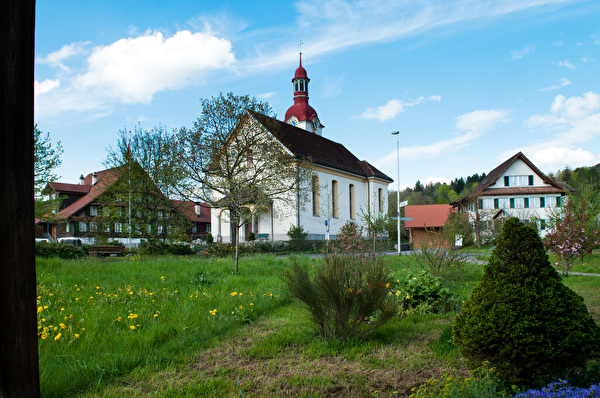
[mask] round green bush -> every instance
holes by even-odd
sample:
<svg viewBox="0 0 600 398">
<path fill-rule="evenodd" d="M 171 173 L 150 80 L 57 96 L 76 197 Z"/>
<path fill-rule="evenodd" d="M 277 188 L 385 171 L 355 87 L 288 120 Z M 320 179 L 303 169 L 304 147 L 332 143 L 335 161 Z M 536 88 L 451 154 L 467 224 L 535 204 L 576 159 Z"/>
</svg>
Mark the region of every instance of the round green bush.
<svg viewBox="0 0 600 398">
<path fill-rule="evenodd" d="M 563 284 L 559 275 L 550 263 L 542 242 L 535 230 L 523 224 L 515 217 L 506 221 L 496 246 L 485 269 L 482 280 L 465 303 L 462 312 L 455 319 L 453 326 L 455 343 L 471 367 L 475 368 L 488 361 L 506 381 L 512 384 L 533 385 L 554 380 L 569 369 L 583 366 L 587 359 L 597 355 L 600 342 L 600 330 L 590 315 L 581 297 Z"/>
</svg>

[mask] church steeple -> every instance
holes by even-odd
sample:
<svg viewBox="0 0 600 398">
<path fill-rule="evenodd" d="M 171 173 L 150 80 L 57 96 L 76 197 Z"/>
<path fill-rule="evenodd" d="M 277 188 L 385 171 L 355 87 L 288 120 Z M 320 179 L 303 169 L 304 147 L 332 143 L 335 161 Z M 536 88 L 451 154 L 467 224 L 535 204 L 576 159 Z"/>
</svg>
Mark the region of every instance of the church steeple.
<svg viewBox="0 0 600 398">
<path fill-rule="evenodd" d="M 285 115 L 285 121 L 290 124 L 308 131 L 321 135 L 323 126 L 319 120 L 316 112 L 308 103 L 308 84 L 310 80 L 307 75 L 306 71 L 302 65 L 302 54 L 300 51 L 300 60 L 299 67 L 296 69 L 294 77 L 292 80 L 294 95 L 293 99 L 294 103 L 287 111 Z"/>
</svg>

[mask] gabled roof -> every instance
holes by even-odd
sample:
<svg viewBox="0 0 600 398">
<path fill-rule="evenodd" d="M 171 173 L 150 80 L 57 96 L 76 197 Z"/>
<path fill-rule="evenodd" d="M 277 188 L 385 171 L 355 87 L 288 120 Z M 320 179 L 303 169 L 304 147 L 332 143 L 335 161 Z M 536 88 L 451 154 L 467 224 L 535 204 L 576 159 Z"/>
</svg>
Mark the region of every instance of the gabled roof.
<svg viewBox="0 0 600 398">
<path fill-rule="evenodd" d="M 65 219 L 72 216 L 91 203 L 103 193 L 118 180 L 125 170 L 126 166 L 122 166 L 88 174 L 84 179 L 84 186 L 89 189 L 86 195 L 82 197 L 58 213 L 56 218 Z M 93 176 L 95 173 L 97 180 L 96 184 L 93 185 Z M 75 186 L 75 184 L 64 184 L 66 185 Z"/>
<path fill-rule="evenodd" d="M 451 205 L 447 204 L 438 204 L 436 205 L 410 205 L 405 207 L 405 217 L 414 219 L 405 221 L 405 228 L 424 228 L 443 227 L 449 215 L 453 211 Z"/>
<path fill-rule="evenodd" d="M 286 148 L 298 159 L 310 159 L 313 164 L 324 166 L 344 171 L 368 178 L 377 178 L 391 182 L 394 180 L 367 162 L 360 160 L 349 151 L 342 145 L 318 135 L 253 111 L 248 111 L 251 117 L 270 133 Z"/>
<path fill-rule="evenodd" d="M 89 185 L 74 184 L 68 183 L 53 182 L 49 183 L 47 188 L 50 188 L 57 192 L 64 193 L 86 194 L 89 193 L 91 186 Z"/>
<path fill-rule="evenodd" d="M 193 201 L 171 200 L 171 201 L 175 208 L 179 210 L 187 219 L 193 222 L 210 223 L 211 219 L 210 206 L 205 203 L 199 203 L 201 205 L 201 216 L 197 216 L 195 207 L 198 203 Z"/>
<path fill-rule="evenodd" d="M 480 182 L 473 192 L 453 202 L 453 206 L 470 198 L 488 195 L 505 195 L 524 194 L 555 193 L 559 194 L 568 191 L 574 191 L 574 189 L 565 183 L 560 183 L 549 177 L 540 171 L 522 152 L 519 152 L 488 173 L 486 177 Z M 550 185 L 545 187 L 516 187 L 496 188 L 492 190 L 487 189 L 496 182 L 516 160 L 521 160 L 537 175 L 541 178 L 544 183 Z"/>
</svg>

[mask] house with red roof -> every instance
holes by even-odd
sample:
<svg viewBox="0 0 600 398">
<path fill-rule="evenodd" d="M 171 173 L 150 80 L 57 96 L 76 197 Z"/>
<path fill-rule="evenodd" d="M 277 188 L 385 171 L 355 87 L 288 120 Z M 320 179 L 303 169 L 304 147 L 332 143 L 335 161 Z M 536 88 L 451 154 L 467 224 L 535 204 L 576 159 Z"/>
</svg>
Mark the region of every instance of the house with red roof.
<svg viewBox="0 0 600 398">
<path fill-rule="evenodd" d="M 575 190 L 567 184 L 558 182 L 541 172 L 522 152 L 518 152 L 490 172 L 478 185 L 475 190 L 451 204 L 458 212 L 467 215 L 476 232 L 480 231 L 482 244 L 493 237 L 493 231 L 499 230 L 498 226 L 505 218 L 516 217 L 526 223 L 535 224 L 542 237 L 546 232 L 546 226 L 552 213 L 562 206 L 568 193 Z"/>
<path fill-rule="evenodd" d="M 444 226 L 449 216 L 453 211 L 452 205 L 447 204 L 438 204 L 434 205 L 409 205 L 404 207 L 405 211 L 405 228 L 409 233 L 410 241 L 415 249 L 426 247 L 448 247 L 454 242 L 449 242 L 446 236 L 441 233 L 441 230 Z"/>
<path fill-rule="evenodd" d="M 308 102 L 308 85 L 310 80 L 303 66 L 300 53 L 300 65 L 296 70 L 292 82 L 294 93 L 293 99 L 294 103 L 286 112 L 284 122 L 249 110 L 236 128 L 240 129 L 258 129 L 278 143 L 281 150 L 288 154 L 293 161 L 310 160 L 310 167 L 313 174 L 309 197 L 306 202 L 302 202 L 297 195 L 293 194 L 285 201 L 274 201 L 269 208 L 261 213 L 239 231 L 238 235 L 243 242 L 252 231 L 257 237 L 271 241 L 288 240 L 287 232 L 293 226 L 301 226 L 308 234 L 308 239 L 326 239 L 335 237 L 343 225 L 350 221 L 362 225 L 361 212 L 366 212 L 387 214 L 388 186 L 393 180 L 368 162 L 359 159 L 341 144 L 323 136 L 323 126 L 315 110 Z M 228 221 L 226 208 L 214 208 L 212 214 L 212 232 L 218 241 L 231 242 L 231 226 Z"/>
<path fill-rule="evenodd" d="M 186 235 L 192 239 L 203 238 L 210 230 L 210 208 L 200 203 L 170 200 L 161 193 L 138 163 L 134 163 L 91 173 L 86 176 L 81 175 L 79 184 L 56 182 L 49 183 L 43 192 L 51 198 L 58 200 L 58 206 L 53 216 L 48 221 L 36 220 L 36 224 L 42 227 L 36 229 L 37 237 L 55 241 L 60 241 L 77 239 L 86 244 L 95 244 L 99 241 L 118 241 L 129 247 L 136 247 L 143 240 L 157 239 L 162 240 L 175 236 L 175 232 Z M 130 174 L 132 169 L 136 170 L 135 174 Z M 142 193 L 140 186 L 146 188 Z"/>
</svg>

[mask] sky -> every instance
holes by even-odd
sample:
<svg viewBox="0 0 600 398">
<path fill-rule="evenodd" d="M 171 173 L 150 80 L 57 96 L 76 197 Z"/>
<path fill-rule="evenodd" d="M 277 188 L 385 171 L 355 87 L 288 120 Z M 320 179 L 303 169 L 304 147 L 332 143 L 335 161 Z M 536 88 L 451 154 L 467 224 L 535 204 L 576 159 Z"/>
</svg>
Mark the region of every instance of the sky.
<svg viewBox="0 0 600 398">
<path fill-rule="evenodd" d="M 544 173 L 600 163 L 600 0 L 415 0 L 192 1 L 114 0 L 92 1 L 37 0 L 36 7 L 35 124 L 63 146 L 62 164 L 57 170 L 61 182 L 77 183 L 80 176 L 104 169 L 108 147 L 115 147 L 120 130 L 191 127 L 201 112 L 200 100 L 231 92 L 269 102 L 280 121 L 293 103 L 292 77 L 299 63 L 299 51 L 309 78 L 309 100 L 324 127 L 323 136 L 341 144 L 394 179 L 389 189 L 413 187 L 415 183 L 447 182 L 477 173 L 487 173 L 520 150 Z M 396 171 L 400 146 L 400 177 Z"/>
</svg>

